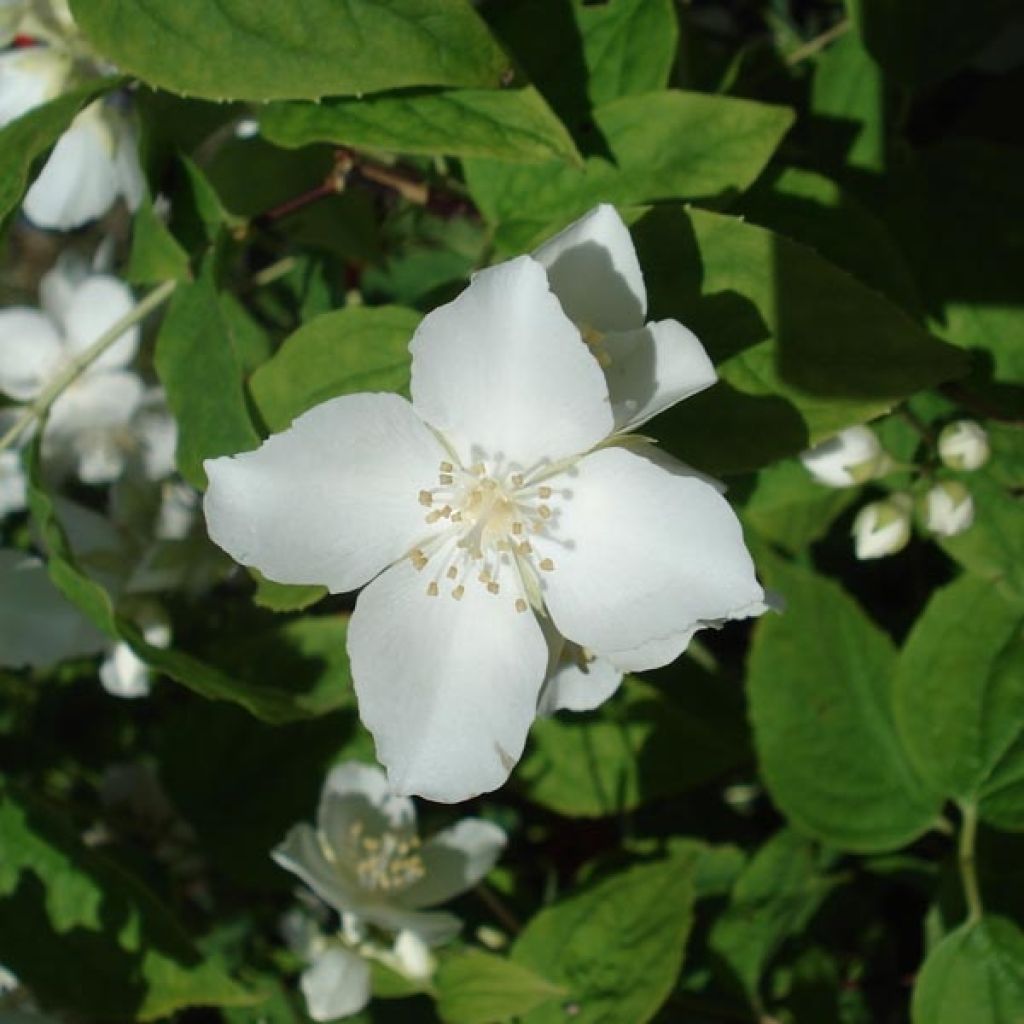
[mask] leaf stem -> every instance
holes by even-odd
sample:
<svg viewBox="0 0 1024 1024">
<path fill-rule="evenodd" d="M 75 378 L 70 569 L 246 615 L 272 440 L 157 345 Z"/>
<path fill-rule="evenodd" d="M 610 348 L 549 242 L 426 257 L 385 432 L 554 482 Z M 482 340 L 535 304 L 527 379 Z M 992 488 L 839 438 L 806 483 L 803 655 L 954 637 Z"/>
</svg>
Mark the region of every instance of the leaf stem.
<svg viewBox="0 0 1024 1024">
<path fill-rule="evenodd" d="M 169 298 L 178 284 L 177 280 L 167 280 L 151 291 L 131 310 L 117 321 L 60 373 L 22 413 L 0 438 L 0 452 L 10 447 L 33 422 L 44 417 L 58 397 L 94 362 L 128 330 Z"/>
<path fill-rule="evenodd" d="M 517 918 L 493 889 L 482 882 L 475 886 L 474 891 L 511 935 L 517 935 L 523 927 Z"/>
<path fill-rule="evenodd" d="M 979 884 L 976 871 L 975 848 L 978 820 L 977 806 L 973 803 L 965 803 L 961 805 L 962 817 L 959 839 L 958 862 L 968 913 L 967 923 L 972 924 L 981 920 L 983 909 Z"/>
<path fill-rule="evenodd" d="M 797 64 L 812 56 L 843 35 L 852 27 L 849 19 L 843 19 L 824 32 L 789 53 L 785 59 L 785 63 L 790 66 Z"/>
</svg>

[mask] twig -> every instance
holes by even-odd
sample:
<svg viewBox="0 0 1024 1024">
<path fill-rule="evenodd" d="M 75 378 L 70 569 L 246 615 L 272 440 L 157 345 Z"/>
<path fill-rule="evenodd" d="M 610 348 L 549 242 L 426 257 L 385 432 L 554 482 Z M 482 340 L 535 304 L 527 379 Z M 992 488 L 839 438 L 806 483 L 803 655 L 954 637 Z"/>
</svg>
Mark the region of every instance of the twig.
<svg viewBox="0 0 1024 1024">
<path fill-rule="evenodd" d="M 966 803 L 961 806 L 962 814 L 959 843 L 958 862 L 968 913 L 967 924 L 974 924 L 981 920 L 983 908 L 979 884 L 976 871 L 975 848 L 978 820 L 977 806 L 973 803 Z"/>
<path fill-rule="evenodd" d="M 518 919 L 495 892 L 484 883 L 480 883 L 473 889 L 509 933 L 518 934 L 521 930 L 522 926 Z"/>
<path fill-rule="evenodd" d="M 793 66 L 814 55 L 847 32 L 851 27 L 850 19 L 843 19 L 827 30 L 789 53 L 784 60 L 788 66 Z"/>
</svg>

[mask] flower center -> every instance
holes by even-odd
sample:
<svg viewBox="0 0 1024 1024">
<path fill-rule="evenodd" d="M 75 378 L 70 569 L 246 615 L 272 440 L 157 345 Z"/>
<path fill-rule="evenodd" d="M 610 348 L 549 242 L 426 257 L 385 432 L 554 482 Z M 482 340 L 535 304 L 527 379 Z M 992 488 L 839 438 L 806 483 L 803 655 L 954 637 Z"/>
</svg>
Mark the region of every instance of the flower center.
<svg viewBox="0 0 1024 1024">
<path fill-rule="evenodd" d="M 539 572 L 554 571 L 553 559 L 536 557 L 530 538 L 550 534 L 557 522 L 557 513 L 548 502 L 560 493 L 541 481 L 550 470 L 545 464 L 529 472 L 480 462 L 467 469 L 446 460 L 439 467 L 438 486 L 419 491 L 419 502 L 426 510 L 424 520 L 429 525 L 448 524 L 424 544 L 412 550 L 409 557 L 418 571 L 430 570 L 426 591 L 429 596 L 439 596 L 443 586 L 455 600 L 461 600 L 469 585 L 480 584 L 492 595 L 510 595 L 518 612 L 525 612 L 530 605 L 541 607 Z"/>
<path fill-rule="evenodd" d="M 359 883 L 366 889 L 388 892 L 404 889 L 425 875 L 425 867 L 418 851 L 420 841 L 418 836 L 387 831 L 377 835 L 366 835 L 363 822 L 355 821 L 349 828 L 348 837 L 351 847 L 351 860 L 354 864 Z"/>
</svg>

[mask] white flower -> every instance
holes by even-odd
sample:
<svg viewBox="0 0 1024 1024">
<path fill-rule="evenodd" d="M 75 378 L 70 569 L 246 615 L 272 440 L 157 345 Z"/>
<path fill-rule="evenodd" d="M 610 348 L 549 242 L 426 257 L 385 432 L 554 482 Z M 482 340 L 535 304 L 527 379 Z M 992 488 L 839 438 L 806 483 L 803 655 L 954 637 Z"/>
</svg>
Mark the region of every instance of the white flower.
<svg viewBox="0 0 1024 1024">
<path fill-rule="evenodd" d="M 852 531 L 855 539 L 855 551 L 857 559 L 866 560 L 895 554 L 904 548 L 910 539 L 912 500 L 908 494 L 898 493 L 886 499 L 866 504 L 855 518 Z"/>
<path fill-rule="evenodd" d="M 411 799 L 392 795 L 381 770 L 353 762 L 334 767 L 326 780 L 318 812 L 316 830 L 305 823 L 292 828 L 282 845 L 273 851 L 274 860 L 308 884 L 318 896 L 344 915 L 393 933 L 410 931 L 430 946 L 452 939 L 461 924 L 452 914 L 424 910 L 449 900 L 477 883 L 492 868 L 505 845 L 505 835 L 496 825 L 470 817 L 422 842 L 417 834 L 415 809 Z"/>
<path fill-rule="evenodd" d="M 315 1021 L 328 1021 L 353 1015 L 363 1009 L 370 1001 L 371 991 L 371 972 L 369 962 L 358 954 L 340 945 L 331 945 L 315 956 L 311 967 L 303 972 L 300 979 L 300 988 L 305 999 L 308 1015 Z"/>
<path fill-rule="evenodd" d="M 44 441 L 44 457 L 68 464 L 83 482 L 95 484 L 108 483 L 120 477 L 131 459 L 140 459 L 145 467 L 164 476 L 170 468 L 168 462 L 167 417 L 153 413 L 163 400 L 161 392 L 147 391 L 139 375 L 125 368 L 134 359 L 139 343 L 139 326 L 132 326 L 58 397 L 51 409 Z M 134 307 L 131 292 L 124 283 L 109 275 L 85 273 L 81 268 L 64 261 L 44 276 L 40 289 L 42 311 L 21 306 L 0 310 L 0 390 L 17 401 L 30 402 L 44 392 L 82 352 Z"/>
<path fill-rule="evenodd" d="M 630 236 L 610 207 L 600 209 L 538 251 L 546 265 L 528 255 L 480 272 L 460 297 L 426 316 L 412 338 L 412 404 L 395 394 L 359 394 L 333 399 L 309 411 L 254 452 L 209 461 L 205 509 L 211 538 L 235 558 L 279 582 L 324 584 L 334 593 L 363 587 L 348 630 L 348 646 L 360 708 L 396 792 L 458 801 L 502 785 L 521 754 L 549 664 L 549 646 L 537 617 L 549 618 L 558 634 L 621 671 L 653 668 L 677 658 L 698 628 L 764 611 L 763 597 L 737 518 L 715 488 L 681 464 L 619 441 L 615 434 L 713 382 L 713 368 L 693 335 L 671 320 L 642 327 L 646 299 Z"/>
<path fill-rule="evenodd" d="M 151 670 L 126 642 L 119 642 L 108 649 L 99 669 L 99 675 L 102 686 L 112 696 L 131 699 L 149 696 L 151 685 Z M 171 641 L 171 630 L 170 621 L 165 611 L 153 601 L 145 601 L 137 606 L 130 615 L 133 622 L 140 628 L 147 643 L 157 648 L 169 648 Z"/>
<path fill-rule="evenodd" d="M 989 461 L 990 449 L 987 432 L 976 422 L 969 420 L 959 420 L 948 425 L 939 433 L 938 448 L 941 460 L 949 467 L 964 471 L 974 471 Z"/>
<path fill-rule="evenodd" d="M 972 525 L 974 518 L 974 501 L 968 490 L 960 481 L 942 481 L 930 489 L 925 498 L 925 524 L 928 530 L 939 536 L 946 537 L 954 536 L 965 531 Z"/>
<path fill-rule="evenodd" d="M 888 467 L 890 461 L 872 430 L 862 425 L 856 425 L 840 431 L 837 435 L 802 453 L 800 458 L 805 467 L 820 484 L 837 488 L 855 486 L 882 474 Z"/>
<path fill-rule="evenodd" d="M 26 507 L 27 499 L 27 482 L 22 463 L 21 453 L 15 448 L 0 449 L 0 520 L 14 512 L 20 511 Z M 18 416 L 17 410 L 4 409 L 0 411 L 0 436 L 4 435 L 13 425 Z"/>
</svg>

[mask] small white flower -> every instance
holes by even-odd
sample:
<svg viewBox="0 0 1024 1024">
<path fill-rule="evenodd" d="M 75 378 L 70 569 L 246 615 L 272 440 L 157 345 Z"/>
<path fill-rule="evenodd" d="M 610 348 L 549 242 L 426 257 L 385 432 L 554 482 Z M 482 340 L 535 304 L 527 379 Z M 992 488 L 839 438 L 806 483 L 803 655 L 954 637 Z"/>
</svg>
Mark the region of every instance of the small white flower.
<svg viewBox="0 0 1024 1024">
<path fill-rule="evenodd" d="M 960 420 L 947 425 L 939 435 L 938 446 L 940 457 L 945 464 L 954 469 L 965 471 L 977 470 L 989 460 L 990 448 L 987 432 L 976 422 L 969 420 Z"/>
<path fill-rule="evenodd" d="M 151 670 L 126 642 L 119 642 L 108 649 L 99 669 L 99 675 L 102 686 L 112 696 L 129 699 L 148 696 L 151 688 Z M 153 601 L 147 601 L 138 605 L 129 617 L 142 631 L 144 639 L 153 647 L 168 648 L 171 642 L 171 630 L 170 621 L 165 611 Z"/>
<path fill-rule="evenodd" d="M 948 537 L 963 533 L 972 525 L 974 518 L 974 504 L 972 496 L 966 487 L 958 481 L 949 480 L 938 483 L 928 491 L 925 500 L 925 524 L 928 530 L 939 536 Z"/>
<path fill-rule="evenodd" d="M 59 264 L 42 279 L 40 290 L 42 311 L 21 306 L 0 310 L 0 390 L 17 401 L 28 402 L 37 398 L 74 360 L 135 305 L 126 284 L 109 275 L 92 275 L 67 262 Z M 139 328 L 133 325 L 57 398 L 51 409 L 44 441 L 44 457 L 69 463 L 84 483 L 108 483 L 120 476 L 132 454 L 143 450 L 147 440 L 146 426 L 133 424 L 135 417 L 144 413 L 151 398 L 138 374 L 125 369 L 134 358 L 139 344 Z M 165 442 L 161 438 L 158 462 L 163 465 Z"/>
<path fill-rule="evenodd" d="M 520 756 L 549 666 L 549 646 L 538 618 L 549 618 L 558 634 L 620 672 L 658 667 L 677 657 L 700 627 L 764 612 L 764 599 L 735 514 L 713 485 L 675 461 L 620 442 L 617 435 L 714 382 L 714 369 L 694 335 L 672 320 L 644 325 L 647 295 L 629 233 L 612 208 L 603 206 L 530 255 L 481 271 L 459 298 L 425 316 L 412 340 L 412 404 L 395 394 L 359 394 L 337 398 L 312 409 L 254 452 L 207 461 L 206 515 L 211 538 L 236 559 L 278 582 L 325 584 L 333 593 L 362 588 L 348 632 L 348 646 L 360 708 L 395 791 L 452 802 L 501 786 Z"/>
<path fill-rule="evenodd" d="M 885 472 L 890 462 L 873 431 L 862 425 L 856 425 L 840 431 L 837 435 L 800 454 L 801 462 L 817 481 L 823 485 L 838 488 L 851 487 L 865 482 Z"/>
<path fill-rule="evenodd" d="M 852 530 L 855 540 L 855 551 L 857 559 L 866 560 L 895 554 L 904 548 L 910 539 L 912 500 L 908 494 L 898 493 L 886 499 L 867 504 L 860 511 L 855 519 Z"/>
<path fill-rule="evenodd" d="M 450 940 L 459 931 L 460 921 L 451 914 L 424 910 L 447 901 L 476 884 L 493 867 L 506 842 L 502 829 L 480 819 L 468 818 L 422 842 L 417 834 L 415 808 L 410 798 L 392 796 L 383 772 L 366 764 L 348 763 L 333 768 L 326 781 L 318 810 L 316 830 L 305 823 L 294 827 L 273 854 L 276 862 L 302 879 L 318 896 L 342 914 L 393 933 L 410 932 L 430 946 Z"/>
</svg>

